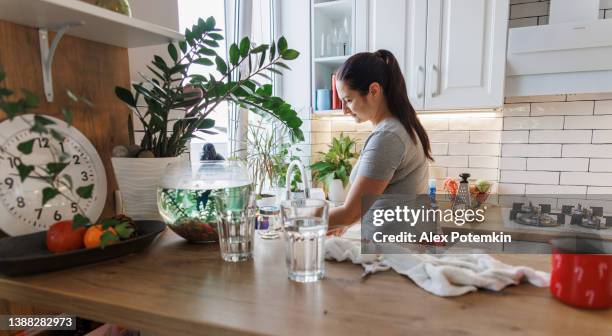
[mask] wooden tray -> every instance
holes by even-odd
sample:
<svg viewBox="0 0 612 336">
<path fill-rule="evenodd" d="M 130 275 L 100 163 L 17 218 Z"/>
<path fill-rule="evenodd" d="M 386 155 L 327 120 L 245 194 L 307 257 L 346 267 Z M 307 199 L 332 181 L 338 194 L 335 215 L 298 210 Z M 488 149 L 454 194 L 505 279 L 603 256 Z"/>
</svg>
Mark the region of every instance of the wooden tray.
<svg viewBox="0 0 612 336">
<path fill-rule="evenodd" d="M 165 223 L 158 221 L 135 221 L 135 227 L 138 237 L 111 245 L 104 248 L 82 249 L 68 252 L 55 254 L 46 249 L 46 231 L 27 235 L 0 239 L 0 274 L 11 276 L 34 274 L 58 270 L 101 261 L 122 256 L 140 251 L 149 246 L 166 227 Z"/>
</svg>

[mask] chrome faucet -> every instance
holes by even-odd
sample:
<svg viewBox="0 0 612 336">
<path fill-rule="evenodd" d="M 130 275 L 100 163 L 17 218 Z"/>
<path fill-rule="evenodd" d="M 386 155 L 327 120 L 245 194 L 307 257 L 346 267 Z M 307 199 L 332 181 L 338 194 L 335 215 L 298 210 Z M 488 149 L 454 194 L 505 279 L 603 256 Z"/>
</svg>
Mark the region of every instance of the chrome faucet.
<svg viewBox="0 0 612 336">
<path fill-rule="evenodd" d="M 310 198 L 310 189 L 307 176 L 305 170 L 304 166 L 301 161 L 297 160 L 293 160 L 289 165 L 287 169 L 286 176 L 286 199 L 289 200 L 291 199 L 291 184 L 292 170 L 296 167 L 300 170 L 302 181 L 303 181 L 305 198 L 307 199 Z"/>
</svg>

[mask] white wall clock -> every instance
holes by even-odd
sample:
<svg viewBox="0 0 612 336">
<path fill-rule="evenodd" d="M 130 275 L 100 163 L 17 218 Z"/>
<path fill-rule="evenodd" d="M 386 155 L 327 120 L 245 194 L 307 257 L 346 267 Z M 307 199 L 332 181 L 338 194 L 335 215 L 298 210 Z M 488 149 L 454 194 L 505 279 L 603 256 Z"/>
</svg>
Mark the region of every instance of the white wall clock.
<svg viewBox="0 0 612 336">
<path fill-rule="evenodd" d="M 45 230 L 54 223 L 61 220 L 71 220 L 80 208 L 90 220 L 97 221 L 103 210 L 106 201 L 107 185 L 105 169 L 95 148 L 83 134 L 63 121 L 49 116 L 44 116 L 56 123 L 48 126 L 64 136 L 64 141 L 60 142 L 50 135 L 31 132 L 30 127 L 34 120 L 33 114 L 16 117 L 12 120 L 6 120 L 0 123 L 0 194 L 0 229 L 11 236 L 21 235 Z M 49 149 L 52 145 L 57 154 L 61 151 L 71 163 L 60 173 L 69 176 L 75 190 L 80 186 L 94 185 L 93 196 L 87 200 L 72 194 L 66 186 L 60 187 L 60 191 L 65 192 L 72 196 L 71 201 L 59 194 L 42 207 L 42 190 L 49 185 L 35 178 L 28 178 L 22 183 L 16 167 L 21 159 L 25 165 L 38 165 L 53 162 L 53 155 Z M 27 155 L 20 153 L 17 146 L 21 143 L 35 138 L 32 152 Z"/>
</svg>

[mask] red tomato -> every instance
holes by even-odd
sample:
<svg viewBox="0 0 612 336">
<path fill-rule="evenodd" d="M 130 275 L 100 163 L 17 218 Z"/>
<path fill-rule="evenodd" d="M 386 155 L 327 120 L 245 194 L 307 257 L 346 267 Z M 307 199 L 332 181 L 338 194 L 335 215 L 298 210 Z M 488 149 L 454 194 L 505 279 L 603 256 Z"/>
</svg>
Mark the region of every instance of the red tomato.
<svg viewBox="0 0 612 336">
<path fill-rule="evenodd" d="M 52 225 L 47 232 L 46 241 L 47 248 L 52 252 L 56 253 L 69 251 L 79 249 L 83 247 L 83 238 L 86 230 L 85 226 L 74 230 L 72 228 L 73 222 L 70 220 L 58 222 Z"/>
</svg>

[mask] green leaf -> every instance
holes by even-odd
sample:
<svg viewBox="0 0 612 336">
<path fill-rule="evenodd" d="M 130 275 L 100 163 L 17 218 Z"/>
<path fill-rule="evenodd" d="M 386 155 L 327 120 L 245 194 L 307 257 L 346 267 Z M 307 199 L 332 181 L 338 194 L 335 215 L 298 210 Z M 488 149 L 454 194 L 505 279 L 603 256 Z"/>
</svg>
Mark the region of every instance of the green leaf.
<svg viewBox="0 0 612 336">
<path fill-rule="evenodd" d="M 219 43 L 217 41 L 213 40 L 203 40 L 202 42 L 207 45 L 211 47 L 217 48 L 219 47 Z"/>
<path fill-rule="evenodd" d="M 20 177 L 21 182 L 23 182 L 30 174 L 35 168 L 34 166 L 30 165 L 19 164 L 17 167 L 18 172 Z"/>
<path fill-rule="evenodd" d="M 62 114 L 65 122 L 69 125 L 72 125 L 73 118 L 73 114 L 72 113 L 69 109 L 63 108 L 62 107 L 61 112 Z"/>
<path fill-rule="evenodd" d="M 55 124 L 55 122 L 41 115 L 37 114 L 34 117 L 34 123 L 40 125 L 44 126 L 51 125 Z"/>
<path fill-rule="evenodd" d="M 169 43 L 167 48 L 170 56 L 175 63 L 178 61 L 178 51 L 176 47 L 173 43 Z"/>
<path fill-rule="evenodd" d="M 206 66 L 210 66 L 214 64 L 215 63 L 211 60 L 207 58 L 200 58 L 193 61 L 194 63 Z"/>
<path fill-rule="evenodd" d="M 216 22 L 213 16 L 210 16 L 206 21 L 206 30 L 209 31 L 213 30 L 215 28 L 216 24 Z"/>
<path fill-rule="evenodd" d="M 253 54 L 261 53 L 265 51 L 269 48 L 269 45 L 265 44 L 263 44 L 251 49 L 250 53 L 251 52 Z"/>
<path fill-rule="evenodd" d="M 297 58 L 300 54 L 299 52 L 293 49 L 288 49 L 283 52 L 281 57 L 285 60 L 293 60 Z"/>
<path fill-rule="evenodd" d="M 198 123 L 197 128 L 199 130 L 213 128 L 215 124 L 215 120 L 214 119 L 210 119 L 206 118 L 208 119 L 203 119 Z"/>
<path fill-rule="evenodd" d="M 63 171 L 70 163 L 68 162 L 51 162 L 46 165 L 47 169 L 47 171 L 51 174 L 56 175 Z"/>
<path fill-rule="evenodd" d="M 233 65 L 237 65 L 239 61 L 240 53 L 240 51 L 238 47 L 234 42 L 230 47 L 229 53 L 230 63 Z"/>
<path fill-rule="evenodd" d="M 24 98 L 25 108 L 29 109 L 38 107 L 39 101 L 38 97 L 33 93 L 30 91 L 26 90 L 22 90 L 24 94 Z"/>
<path fill-rule="evenodd" d="M 73 216 L 73 221 L 72 230 L 77 229 L 81 227 L 84 227 L 91 223 L 89 219 L 86 217 L 80 214 L 77 214 Z"/>
<path fill-rule="evenodd" d="M 279 61 L 279 62 L 274 63 L 275 66 L 279 66 L 285 69 L 290 70 L 292 69 L 287 65 L 284 63 Z"/>
<path fill-rule="evenodd" d="M 240 54 L 243 58 L 247 56 L 249 52 L 250 48 L 250 41 L 248 37 L 244 37 L 240 42 Z"/>
<path fill-rule="evenodd" d="M 103 231 L 104 230 L 106 230 L 111 227 L 115 227 L 116 225 L 120 224 L 120 221 L 118 219 L 114 218 L 109 218 L 101 221 Z"/>
<path fill-rule="evenodd" d="M 44 205 L 60 193 L 59 190 L 56 189 L 51 187 L 47 187 L 43 189 L 42 194 L 43 196 L 42 201 L 42 205 Z"/>
<path fill-rule="evenodd" d="M 84 186 L 77 188 L 76 193 L 82 198 L 86 199 L 90 199 L 92 196 L 94 185 L 95 184 L 89 184 L 91 185 Z"/>
<path fill-rule="evenodd" d="M 275 59 L 276 53 L 275 55 L 276 49 L 275 45 L 273 42 L 270 47 L 269 61 L 273 61 L 274 57 Z"/>
<path fill-rule="evenodd" d="M 161 70 L 163 71 L 167 71 L 169 68 L 164 60 L 164 59 L 159 56 L 155 55 L 154 57 L 154 61 L 152 63 L 156 66 Z"/>
<path fill-rule="evenodd" d="M 35 139 L 32 139 L 18 144 L 17 149 L 23 154 L 28 155 L 32 153 L 34 143 Z"/>
<path fill-rule="evenodd" d="M 209 33 L 208 36 L 213 39 L 219 41 L 219 40 L 223 40 L 224 38 L 221 34 L 215 33 Z"/>
<path fill-rule="evenodd" d="M 283 35 L 281 38 L 280 37 L 277 44 L 278 48 L 279 54 L 283 54 L 286 49 L 287 51 L 288 46 L 287 41 Z"/>
<path fill-rule="evenodd" d="M 110 231 L 106 231 L 100 236 L 101 245 L 100 245 L 102 249 L 111 244 L 111 243 L 119 240 L 119 237 L 109 230 Z"/>
<path fill-rule="evenodd" d="M 198 53 L 203 54 L 207 56 L 217 56 L 217 53 L 213 50 L 205 47 L 201 47 L 203 48 L 199 49 Z"/>
<path fill-rule="evenodd" d="M 51 129 L 50 132 L 53 138 L 57 140 L 59 142 L 63 142 L 65 139 L 65 137 L 60 133 L 54 129 Z"/>
<path fill-rule="evenodd" d="M 116 87 L 115 89 L 115 93 L 118 98 L 125 103 L 130 106 L 136 108 L 136 101 L 130 90 L 120 87 Z"/>
<path fill-rule="evenodd" d="M 126 223 L 122 223 L 114 227 L 116 231 L 120 238 L 125 239 L 130 238 L 134 232 L 134 229 Z"/>
<path fill-rule="evenodd" d="M 184 41 L 179 41 L 178 43 L 179 47 L 182 52 L 182 53 L 186 53 L 187 51 L 187 43 Z"/>
<path fill-rule="evenodd" d="M 223 74 L 226 74 L 227 70 L 227 66 L 225 62 L 221 57 L 217 56 L 215 59 L 215 61 L 217 68 L 218 71 Z"/>
</svg>

